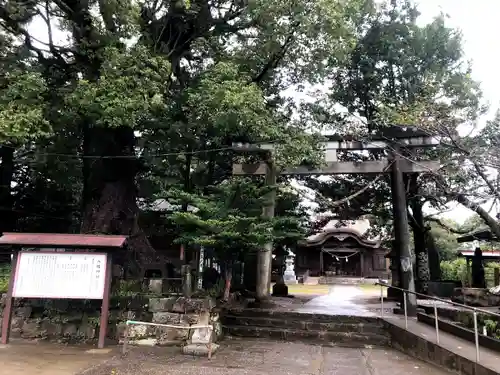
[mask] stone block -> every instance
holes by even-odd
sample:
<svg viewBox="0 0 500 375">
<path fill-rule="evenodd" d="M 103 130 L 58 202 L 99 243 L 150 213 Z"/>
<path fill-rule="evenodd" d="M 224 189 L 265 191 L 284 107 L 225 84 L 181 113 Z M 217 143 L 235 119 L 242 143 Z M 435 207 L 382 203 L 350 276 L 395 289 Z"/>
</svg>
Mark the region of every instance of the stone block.
<svg viewBox="0 0 500 375">
<path fill-rule="evenodd" d="M 81 325 L 78 328 L 78 330 L 77 335 L 82 338 L 88 340 L 92 340 L 96 338 L 97 338 L 97 329 L 96 325 L 92 323 L 87 321 L 83 321 Z M 108 328 L 108 332 L 113 329 L 113 325 L 109 325 Z M 115 335 L 111 336 L 114 337 Z"/>
<path fill-rule="evenodd" d="M 40 337 L 41 336 L 40 331 L 40 326 L 38 322 L 36 321 L 30 321 L 24 323 L 22 328 L 21 335 L 24 338 L 28 338 L 28 339 Z"/>
<path fill-rule="evenodd" d="M 187 325 L 200 324 L 200 318 L 201 318 L 200 314 L 181 314 L 169 312 L 157 312 L 153 314 L 152 321 L 153 323 L 168 324 L 174 324 L 179 325 L 177 324 Z"/>
<path fill-rule="evenodd" d="M 130 325 L 128 328 L 128 337 L 131 339 L 136 340 L 154 337 L 156 336 L 155 332 L 155 328 L 154 326 L 144 325 L 137 325 L 133 324 L 135 325 Z"/>
<path fill-rule="evenodd" d="M 62 327 L 62 331 L 61 335 L 64 337 L 69 338 L 74 338 L 77 336 L 78 332 L 78 328 L 76 324 L 72 323 L 64 323 Z"/>
<path fill-rule="evenodd" d="M 174 345 L 179 344 L 188 340 L 189 336 L 189 329 L 182 329 L 162 327 L 156 327 L 156 336 L 158 344 L 162 346 Z"/>
<path fill-rule="evenodd" d="M 183 354 L 187 355 L 202 356 L 208 356 L 209 351 L 209 347 L 207 345 L 201 344 L 189 344 L 185 346 L 182 349 Z M 218 350 L 219 346 L 218 344 L 211 344 L 211 354 L 213 354 Z"/>
<path fill-rule="evenodd" d="M 149 292 L 155 294 L 159 294 L 159 295 L 163 294 L 164 288 L 164 280 L 162 279 L 150 279 L 149 282 Z"/>
<path fill-rule="evenodd" d="M 146 338 L 144 339 L 133 340 L 129 343 L 134 344 L 140 346 L 150 346 L 150 347 L 158 345 L 157 344 L 157 339 L 153 338 Z"/>
<path fill-rule="evenodd" d="M 172 297 L 168 298 L 150 298 L 149 301 L 149 305 L 148 307 L 150 312 L 170 312 L 174 311 L 174 305 L 176 301 L 176 298 Z"/>
<path fill-rule="evenodd" d="M 153 315 L 152 321 L 153 323 L 166 324 L 179 324 L 183 323 L 182 316 L 182 314 L 180 314 L 169 312 L 154 312 Z"/>
<path fill-rule="evenodd" d="M 211 337 L 212 331 L 208 328 L 198 328 L 194 329 L 190 339 L 190 343 L 195 344 L 207 344 L 211 341 Z"/>
<path fill-rule="evenodd" d="M 219 314 L 216 314 L 211 316 L 210 323 L 213 327 L 213 333 L 212 342 L 218 342 L 222 340 L 223 336 L 223 331 L 222 322 L 220 321 Z"/>
<path fill-rule="evenodd" d="M 125 332 L 126 326 L 125 322 L 121 322 L 123 323 L 118 323 L 116 326 L 115 336 L 114 338 L 120 342 L 125 336 Z"/>
<path fill-rule="evenodd" d="M 180 313 L 197 313 L 205 311 L 211 311 L 216 305 L 215 299 L 209 297 L 205 298 L 193 298 L 179 297 L 175 302 L 172 311 Z"/>
<path fill-rule="evenodd" d="M 63 328 L 61 323 L 55 322 L 53 322 L 47 319 L 47 320 L 42 321 L 40 325 L 40 336 L 45 337 L 51 337 L 49 338 L 59 337 L 62 333 Z"/>
<path fill-rule="evenodd" d="M 22 329 L 23 326 L 25 322 L 25 319 L 21 317 L 16 317 L 14 316 L 11 320 L 11 329 Z"/>
<path fill-rule="evenodd" d="M 110 310 L 119 310 L 121 311 L 126 310 L 141 310 L 148 306 L 149 298 L 142 295 L 137 295 L 135 296 L 112 296 L 110 300 Z M 97 308 L 98 311 L 101 308 Z"/>
<path fill-rule="evenodd" d="M 456 288 L 453 293 L 452 300 L 454 302 L 465 304 L 470 306 L 483 307 L 500 306 L 500 295 L 496 295 L 491 293 L 486 289 L 478 288 Z"/>
<path fill-rule="evenodd" d="M 30 318 L 32 313 L 32 307 L 28 305 L 27 306 L 23 306 L 15 308 L 13 314 L 13 315 L 21 318 L 26 319 Z"/>
</svg>

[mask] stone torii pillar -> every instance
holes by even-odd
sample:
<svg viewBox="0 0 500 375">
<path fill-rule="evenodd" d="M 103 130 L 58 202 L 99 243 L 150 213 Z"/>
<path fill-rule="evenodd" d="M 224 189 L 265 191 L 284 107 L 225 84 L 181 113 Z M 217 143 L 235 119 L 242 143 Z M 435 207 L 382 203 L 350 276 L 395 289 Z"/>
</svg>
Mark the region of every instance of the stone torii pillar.
<svg viewBox="0 0 500 375">
<path fill-rule="evenodd" d="M 413 272 L 413 259 L 410 249 L 410 242 L 408 218 L 406 195 L 403 177 L 403 173 L 401 169 L 401 158 L 399 150 L 395 146 L 395 150 L 392 154 L 391 186 L 393 206 L 393 213 L 395 240 L 396 249 L 399 256 L 399 266 L 401 279 L 400 282 L 400 287 L 409 291 L 407 294 L 407 313 L 410 315 L 416 315 L 417 311 L 417 300 L 416 295 L 410 292 L 415 292 L 415 284 Z"/>
<path fill-rule="evenodd" d="M 272 260 L 273 242 L 271 241 L 265 245 L 263 249 L 259 250 L 257 257 L 257 268 L 256 291 L 256 299 L 259 301 L 263 301 L 270 297 L 272 266 Z M 273 187 L 267 195 L 264 207 L 263 206 L 262 217 L 269 219 L 273 219 L 275 214 L 276 198 L 276 188 Z M 266 166 L 265 183 L 267 186 L 275 186 L 276 184 L 277 174 L 276 167 L 272 159 L 272 155 L 269 154 L 266 160 Z"/>
</svg>

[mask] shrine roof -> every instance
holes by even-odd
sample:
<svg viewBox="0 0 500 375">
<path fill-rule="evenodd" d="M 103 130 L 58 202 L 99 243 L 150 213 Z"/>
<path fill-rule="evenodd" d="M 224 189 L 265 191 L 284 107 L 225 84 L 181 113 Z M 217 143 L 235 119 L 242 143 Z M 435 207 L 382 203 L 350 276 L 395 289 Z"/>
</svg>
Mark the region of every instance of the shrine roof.
<svg viewBox="0 0 500 375">
<path fill-rule="evenodd" d="M 485 258 L 500 258 L 500 250 L 482 250 L 482 257 Z M 475 250 L 459 250 L 458 253 L 459 256 L 462 256 L 467 258 L 472 257 L 474 256 Z"/>
<path fill-rule="evenodd" d="M 381 244 L 380 239 L 371 239 L 367 237 L 367 235 L 370 225 L 368 220 L 355 220 L 350 223 L 344 224 L 336 220 L 332 220 L 325 226 L 321 232 L 310 236 L 300 243 L 300 245 L 309 247 L 314 246 L 319 246 L 325 244 L 329 239 L 334 238 L 341 241 L 345 241 L 346 239 L 351 238 L 358 242 L 360 246 L 372 248 L 379 248 Z"/>
<path fill-rule="evenodd" d="M 119 248 L 124 246 L 128 236 L 115 235 L 93 234 L 72 234 L 50 233 L 26 233 L 4 232 L 0 239 L 0 245 L 15 246 L 49 247 L 60 248 Z"/>
</svg>

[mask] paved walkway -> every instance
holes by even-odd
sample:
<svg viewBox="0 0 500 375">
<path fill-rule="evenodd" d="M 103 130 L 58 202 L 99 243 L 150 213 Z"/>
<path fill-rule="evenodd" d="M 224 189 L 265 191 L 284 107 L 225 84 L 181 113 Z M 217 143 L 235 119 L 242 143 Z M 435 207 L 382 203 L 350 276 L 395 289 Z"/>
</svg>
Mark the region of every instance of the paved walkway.
<svg viewBox="0 0 500 375">
<path fill-rule="evenodd" d="M 412 359 L 398 352 L 390 350 L 333 348 L 299 343 L 289 343 L 259 340 L 226 340 L 220 350 L 211 360 L 180 355 L 178 349 L 172 348 L 141 349 L 133 348 L 126 358 L 117 358 L 78 375 L 162 375 L 166 374 L 173 375 L 269 375 L 382 375 L 389 371 L 391 375 L 444 375 L 448 373 L 430 365 Z"/>
<path fill-rule="evenodd" d="M 380 290 L 375 288 L 367 290 L 357 286 L 351 285 L 332 285 L 328 294 L 326 295 L 315 297 L 301 306 L 294 309 L 295 311 L 303 313 L 311 313 L 331 315 L 345 315 L 368 316 L 376 316 L 380 314 Z"/>
</svg>

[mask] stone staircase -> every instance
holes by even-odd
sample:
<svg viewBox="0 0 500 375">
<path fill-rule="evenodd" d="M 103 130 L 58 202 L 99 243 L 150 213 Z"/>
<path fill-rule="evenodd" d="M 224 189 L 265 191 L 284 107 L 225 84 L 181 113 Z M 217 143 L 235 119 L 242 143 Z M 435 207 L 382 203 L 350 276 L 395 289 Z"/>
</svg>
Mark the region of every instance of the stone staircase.
<svg viewBox="0 0 500 375">
<path fill-rule="evenodd" d="M 243 337 L 267 338 L 291 341 L 303 341 L 316 343 L 329 346 L 342 346 L 359 348 L 369 346 L 389 346 L 389 337 L 384 329 L 382 321 L 375 317 L 368 317 L 337 315 L 305 314 L 296 312 L 263 310 L 259 309 L 245 308 L 247 309 L 231 309 L 225 311 L 220 315 L 225 335 Z"/>
</svg>

